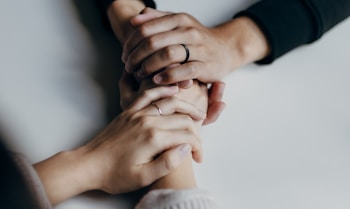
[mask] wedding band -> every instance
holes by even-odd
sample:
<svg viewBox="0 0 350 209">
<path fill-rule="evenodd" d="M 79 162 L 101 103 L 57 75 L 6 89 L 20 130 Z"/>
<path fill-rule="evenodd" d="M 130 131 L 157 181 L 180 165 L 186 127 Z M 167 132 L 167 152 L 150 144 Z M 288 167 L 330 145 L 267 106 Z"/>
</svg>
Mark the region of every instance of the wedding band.
<svg viewBox="0 0 350 209">
<path fill-rule="evenodd" d="M 155 106 L 158 111 L 160 116 L 164 114 L 163 113 L 159 106 L 154 102 L 152 102 L 152 106 L 153 104 L 154 108 Z"/>
<path fill-rule="evenodd" d="M 187 62 L 189 60 L 190 54 L 189 48 L 184 44 L 180 44 L 182 47 L 183 45 L 184 50 L 185 48 L 186 53 L 186 57 L 183 62 L 180 63 L 183 64 Z"/>
</svg>

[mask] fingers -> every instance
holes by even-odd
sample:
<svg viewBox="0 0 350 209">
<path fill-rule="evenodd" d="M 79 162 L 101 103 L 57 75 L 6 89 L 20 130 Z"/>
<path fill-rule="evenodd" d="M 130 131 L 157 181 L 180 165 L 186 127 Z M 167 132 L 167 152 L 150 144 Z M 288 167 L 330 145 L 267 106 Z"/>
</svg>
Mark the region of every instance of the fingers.
<svg viewBox="0 0 350 209">
<path fill-rule="evenodd" d="M 132 25 L 135 27 L 139 26 L 144 23 L 156 18 L 157 18 L 170 14 L 169 12 L 164 12 L 160 11 L 147 7 L 145 9 L 140 12 L 140 14 L 134 17 L 130 20 L 131 25 Z"/>
<path fill-rule="evenodd" d="M 133 112 L 138 111 L 148 106 L 154 101 L 156 101 L 162 98 L 169 97 L 175 95 L 179 90 L 180 89 L 176 86 L 159 86 L 161 87 L 157 87 L 144 91 L 131 106 L 129 109 L 129 111 Z"/>
<path fill-rule="evenodd" d="M 193 80 L 191 79 L 192 80 L 188 80 L 182 81 L 177 84 L 179 87 L 179 88 L 186 89 L 190 88 L 193 84 Z"/>
<path fill-rule="evenodd" d="M 201 139 L 199 134 L 197 130 L 195 129 L 181 129 L 165 130 L 159 129 L 155 132 L 154 132 L 152 137 L 150 137 L 151 142 L 144 146 L 148 146 L 147 150 L 151 153 L 161 153 L 178 145 L 186 143 L 191 145 L 193 154 L 193 159 L 198 163 L 202 161 L 202 154 Z"/>
<path fill-rule="evenodd" d="M 219 117 L 223 111 L 225 107 L 226 106 L 224 102 L 216 102 L 208 106 L 207 116 L 206 118 L 203 122 L 203 125 L 207 125 L 212 123 L 216 121 Z"/>
<path fill-rule="evenodd" d="M 202 110 L 201 110 L 192 104 L 180 99 L 175 96 L 171 97 L 169 97 L 155 102 L 144 110 L 139 112 L 138 114 L 145 115 L 170 115 L 176 113 L 184 114 L 189 116 L 194 120 L 198 121 L 199 120 L 204 120 L 206 117 L 206 111 Z"/>
<path fill-rule="evenodd" d="M 209 90 L 209 104 L 212 101 L 222 101 L 224 91 L 225 87 L 225 83 L 220 81 L 219 81 L 212 83 L 212 84 Z"/>
<path fill-rule="evenodd" d="M 168 84 L 177 83 L 186 80 L 197 79 L 200 74 L 201 71 L 205 71 L 206 66 L 203 63 L 194 61 L 196 62 L 190 62 L 174 67 L 166 68 L 166 70 L 165 70 L 160 73 L 156 74 L 153 78 L 153 82 L 157 84 Z M 202 83 L 207 81 L 205 79 L 201 79 Z"/>
<path fill-rule="evenodd" d="M 164 16 L 151 20 L 143 24 L 138 28 L 135 31 L 125 43 L 123 51 L 122 58 L 123 62 L 126 62 L 128 57 L 133 49 L 144 39 L 153 35 L 166 32 L 171 31 L 182 26 L 195 24 L 194 23 L 194 18 L 193 18 L 189 15 L 182 13 L 179 13 L 175 14 L 168 14 Z"/>
<path fill-rule="evenodd" d="M 176 168 L 181 165 L 181 164 L 191 152 L 191 146 L 188 144 L 182 144 L 170 149 L 162 154 L 157 158 L 153 161 L 143 166 L 144 171 L 144 175 L 148 176 L 147 181 L 146 183 L 150 184 L 151 183 L 164 176 L 165 176 L 171 172 Z"/>
<path fill-rule="evenodd" d="M 125 61 L 125 65 L 127 72 L 131 72 L 135 70 L 145 58 L 147 58 L 157 51 L 155 58 L 152 59 L 158 58 L 155 61 L 167 60 L 168 59 L 174 63 L 180 63 L 184 61 L 186 57 L 186 52 L 183 46 L 179 44 L 185 44 L 190 50 L 191 54 L 188 60 L 193 60 L 196 54 L 201 54 L 200 47 L 197 48 L 193 47 L 199 40 L 198 31 L 194 29 L 178 28 L 178 29 L 160 33 L 147 37 L 140 41 L 138 45 L 133 48 L 127 56 Z M 162 64 L 160 69 L 173 63 L 167 63 L 167 65 Z"/>
</svg>

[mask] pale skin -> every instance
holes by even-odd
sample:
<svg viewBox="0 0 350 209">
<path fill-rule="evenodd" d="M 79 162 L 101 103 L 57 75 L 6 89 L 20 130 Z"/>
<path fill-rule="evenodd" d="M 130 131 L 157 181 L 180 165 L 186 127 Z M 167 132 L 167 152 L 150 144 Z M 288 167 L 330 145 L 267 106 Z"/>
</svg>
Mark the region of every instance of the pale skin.
<svg viewBox="0 0 350 209">
<path fill-rule="evenodd" d="M 196 186 L 195 180 L 192 169 L 192 159 L 200 162 L 202 158 L 198 128 L 206 117 L 206 111 L 208 103 L 206 86 L 197 83 L 187 90 L 180 89 L 176 86 L 166 86 L 149 89 L 144 83 L 138 92 L 129 92 L 133 95 L 127 103 L 124 112 L 120 115 L 89 143 L 73 150 L 64 151 L 34 165 L 37 172 L 42 181 L 50 202 L 55 205 L 69 198 L 90 190 L 100 190 L 113 194 L 128 192 L 153 184 L 152 188 L 191 188 Z M 159 113 L 152 102 L 156 102 L 162 110 L 163 114 L 160 118 Z M 175 168 L 180 166 L 182 175 L 187 176 L 185 181 L 181 176 Z"/>
<path fill-rule="evenodd" d="M 131 25 L 131 19 L 138 15 L 142 11 L 145 9 L 145 5 L 141 1 L 137 0 L 117 0 L 119 1 L 114 1 L 108 9 L 107 13 L 110 23 L 115 35 L 123 46 L 125 47 L 125 43 L 128 38 L 136 31 L 137 27 Z M 226 104 L 222 100 L 223 93 L 225 85 L 223 82 L 218 81 L 212 83 L 209 92 L 209 97 L 208 106 L 207 117 L 204 121 L 203 125 L 209 124 L 217 120 L 220 114 L 223 110 Z M 188 88 L 192 83 L 191 79 L 179 83 L 180 86 Z M 121 102 L 122 108 L 126 102 L 127 104 L 128 99 L 123 93 L 121 96 Z M 155 18 L 153 15 L 142 18 L 143 21 L 149 21 Z M 130 82 L 126 84 L 129 85 L 133 81 L 129 78 Z"/>
<path fill-rule="evenodd" d="M 250 19 L 246 17 L 241 17 L 233 19 L 212 28 L 206 27 L 189 14 L 183 13 L 172 13 L 162 12 L 149 8 L 147 8 L 140 14 L 131 19 L 131 24 L 138 28 L 127 39 L 124 45 L 124 49 L 122 59 L 125 63 L 126 71 L 134 74 L 141 79 L 152 74 L 154 82 L 158 84 L 169 84 L 191 79 L 197 79 L 206 83 L 210 83 L 221 80 L 235 69 L 246 64 L 262 59 L 268 55 L 270 51 L 266 38 L 258 26 Z M 173 64 L 180 63 L 184 61 L 186 53 L 180 44 L 186 44 L 190 52 L 190 58 L 185 64 L 173 66 Z M 159 73 L 155 73 L 162 69 L 167 69 Z"/>
<path fill-rule="evenodd" d="M 195 176 L 192 165 L 193 158 L 197 159 L 195 155 L 188 155 L 181 164 L 181 165 L 168 174 L 153 183 L 150 188 L 151 190 L 156 189 L 163 189 L 167 188 L 176 189 L 186 189 L 193 188 L 197 187 Z M 200 84 L 197 80 L 191 87 L 187 89 L 180 89 L 180 92 L 175 96 L 183 101 L 189 101 L 198 108 L 204 113 L 206 112 L 208 101 L 207 87 L 203 84 Z M 152 88 L 156 85 L 150 81 L 152 80 L 144 80 L 140 85 L 140 89 L 137 91 L 132 88 L 128 83 L 132 77 L 130 74 L 124 73 L 119 82 L 120 92 L 125 96 L 124 103 L 122 107 L 126 108 L 136 97 L 137 99 L 138 91 Z M 202 120 L 198 120 L 194 122 L 194 124 L 198 131 L 204 121 Z M 164 111 L 161 103 L 157 103 L 163 113 Z"/>
<path fill-rule="evenodd" d="M 141 22 L 146 22 L 156 18 L 154 15 L 144 16 L 137 23 L 139 16 L 133 17 L 142 11 L 141 6 L 139 1 L 117 0 L 108 8 L 108 14 L 112 28 L 116 36 L 124 47 L 125 52 L 125 41 L 134 34 L 137 28 L 135 28 L 135 24 L 141 24 Z M 192 158 L 188 157 L 179 168 L 155 182 L 152 186 L 152 189 L 168 188 L 179 189 L 191 188 L 196 187 L 196 183 L 192 165 Z M 207 104 L 208 116 L 204 122 L 204 124 L 210 123 L 216 120 L 218 116 L 224 107 L 224 103 L 221 101 L 224 85 L 222 82 L 214 82 L 209 92 L 209 101 Z M 130 102 L 135 97 L 132 92 L 133 86 L 130 84 L 135 82 L 130 74 L 124 73 L 120 83 L 121 97 L 121 104 L 122 108 L 127 107 Z M 192 95 L 187 93 L 187 95 L 182 99 L 186 99 Z M 195 87 L 199 87 L 198 82 L 195 82 Z M 202 86 L 203 91 L 206 91 L 206 87 Z M 130 23 L 130 18 L 133 24 L 134 28 Z M 191 92 L 192 87 L 186 92 Z M 188 87 L 192 85 L 184 85 Z M 176 63 L 172 63 L 169 65 L 176 64 Z M 145 85 L 141 85 L 141 87 Z"/>
<path fill-rule="evenodd" d="M 140 90 L 134 102 L 122 113 L 106 127 L 103 131 L 87 144 L 73 150 L 61 152 L 45 160 L 34 165 L 51 203 L 55 205 L 69 198 L 90 190 L 101 190 L 111 194 L 117 194 L 136 190 L 149 185 L 172 172 L 176 168 L 192 161 L 192 157 L 198 162 L 202 160 L 200 138 L 197 125 L 193 121 L 201 121 L 206 117 L 202 109 L 197 107 L 198 101 L 190 103 L 178 97 L 180 90 L 177 86 L 163 86 L 145 90 Z M 203 91 L 199 88 L 191 88 L 196 99 L 202 97 Z M 152 102 L 156 102 L 163 112 L 163 116 L 159 116 L 159 112 Z"/>
</svg>

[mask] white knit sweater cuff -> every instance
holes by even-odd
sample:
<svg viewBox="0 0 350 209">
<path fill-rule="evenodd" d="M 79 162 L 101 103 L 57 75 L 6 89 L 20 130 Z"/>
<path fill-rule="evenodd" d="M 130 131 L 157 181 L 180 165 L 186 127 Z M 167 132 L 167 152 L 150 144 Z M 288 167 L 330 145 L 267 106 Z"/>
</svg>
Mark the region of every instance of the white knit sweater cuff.
<svg viewBox="0 0 350 209">
<path fill-rule="evenodd" d="M 136 207 L 136 209 L 217 209 L 219 208 L 213 197 L 209 192 L 199 189 L 176 190 L 168 189 L 163 189 L 159 190 L 154 190 L 145 195 Z"/>
</svg>

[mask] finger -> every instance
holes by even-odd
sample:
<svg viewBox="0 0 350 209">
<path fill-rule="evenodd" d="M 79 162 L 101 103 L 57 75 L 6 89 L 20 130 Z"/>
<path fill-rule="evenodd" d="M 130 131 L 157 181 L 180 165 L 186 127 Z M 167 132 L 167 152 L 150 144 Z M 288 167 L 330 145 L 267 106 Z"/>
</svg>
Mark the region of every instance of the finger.
<svg viewBox="0 0 350 209">
<path fill-rule="evenodd" d="M 225 83 L 220 81 L 219 81 L 212 83 L 212 84 L 209 90 L 209 103 L 212 102 L 220 101 L 222 100 L 225 87 Z"/>
<path fill-rule="evenodd" d="M 206 111 L 198 109 L 196 106 L 174 96 L 173 97 L 169 97 L 158 101 L 153 103 L 154 104 L 148 107 L 143 111 L 139 114 L 154 115 L 155 109 L 156 111 L 156 115 L 170 115 L 175 113 L 179 113 L 184 114 L 189 116 L 194 120 L 198 121 L 199 120 L 204 120 L 206 117 Z"/>
<path fill-rule="evenodd" d="M 187 45 L 195 45 L 200 39 L 195 29 L 189 28 L 191 29 L 183 28 L 178 28 L 174 30 L 159 33 L 146 37 L 126 55 L 126 59 L 125 66 L 128 73 L 135 69 L 138 64 L 143 60 L 151 55 L 157 51 L 163 49 L 158 56 L 162 59 L 169 59 L 168 56 L 174 61 L 179 63 L 184 61 L 186 57 L 186 52 L 183 46 L 179 44 L 186 44 L 187 47 L 190 47 Z M 195 60 L 195 49 L 190 49 L 191 55 L 187 60 Z M 164 66 L 164 67 L 170 65 L 170 64 Z"/>
<path fill-rule="evenodd" d="M 166 15 L 149 21 L 145 23 L 138 27 L 125 43 L 124 46 L 122 57 L 123 62 L 125 62 L 131 51 L 144 39 L 151 36 L 156 34 L 174 30 L 174 29 L 182 27 L 186 25 L 192 25 L 192 17 L 186 14 L 182 13 L 173 13 Z"/>
<path fill-rule="evenodd" d="M 131 106 L 129 109 L 130 112 L 138 111 L 148 106 L 153 102 L 165 97 L 169 97 L 175 95 L 179 90 L 178 86 L 172 85 L 174 86 L 162 86 L 149 89 L 143 92 Z"/>
<path fill-rule="evenodd" d="M 208 108 L 207 115 L 206 119 L 203 121 L 203 125 L 207 125 L 214 122 L 218 119 L 225 107 L 226 106 L 224 102 L 215 102 L 211 104 L 210 104 Z"/>
<path fill-rule="evenodd" d="M 198 78 L 201 73 L 201 72 L 205 71 L 205 66 L 204 64 L 200 62 L 194 61 L 195 62 L 190 62 L 174 67 L 168 68 L 160 73 L 156 74 L 153 78 L 153 82 L 157 84 L 168 84 L 177 83 L 186 80 L 194 79 Z M 201 80 L 203 82 L 207 82 L 206 78 Z"/>
<path fill-rule="evenodd" d="M 142 24 L 151 20 L 157 18 L 170 14 L 169 12 L 164 12 L 160 11 L 147 7 L 141 11 L 140 14 L 132 18 L 131 18 L 130 22 L 132 26 L 136 27 L 141 25 Z"/>
<path fill-rule="evenodd" d="M 144 176 L 145 174 L 148 178 L 148 182 L 151 183 L 166 175 L 170 173 L 176 168 L 181 165 L 184 160 L 190 155 L 191 151 L 191 146 L 188 144 L 181 144 L 164 152 L 157 158 L 153 161 L 143 166 L 144 170 Z"/>
<path fill-rule="evenodd" d="M 225 83 L 220 81 L 216 81 L 218 82 L 214 82 L 209 89 L 209 98 L 208 103 L 207 118 L 203 121 L 203 125 L 207 125 L 216 121 L 225 107 L 225 103 L 222 102 L 223 94 L 225 86 Z"/>
<path fill-rule="evenodd" d="M 167 150 L 180 144 L 182 144 L 186 143 L 191 145 L 193 154 L 193 159 L 197 162 L 201 162 L 202 160 L 202 155 L 201 138 L 197 130 L 198 129 L 187 130 L 182 129 L 166 130 L 158 129 L 150 139 L 151 141 L 146 142 L 144 146 L 150 153 L 156 153 L 158 154 L 164 152 L 164 150 Z"/>
<path fill-rule="evenodd" d="M 202 54 L 202 50 L 194 45 L 188 44 L 186 45 L 188 52 L 185 49 L 180 43 L 186 41 L 183 41 L 179 38 L 178 40 L 174 40 L 174 42 L 169 44 L 165 43 L 164 47 L 162 46 L 158 49 L 153 50 L 141 49 L 140 50 L 136 49 L 133 51 L 125 65 L 131 70 L 138 69 L 136 76 L 141 79 L 156 72 L 169 66 L 177 63 L 179 64 L 184 62 L 197 61 L 202 59 L 201 54 Z M 138 68 L 136 67 L 141 66 Z"/>
<path fill-rule="evenodd" d="M 186 89 L 190 88 L 193 84 L 193 80 L 184 80 L 186 81 L 182 81 L 177 84 L 179 87 L 179 88 Z"/>
</svg>

